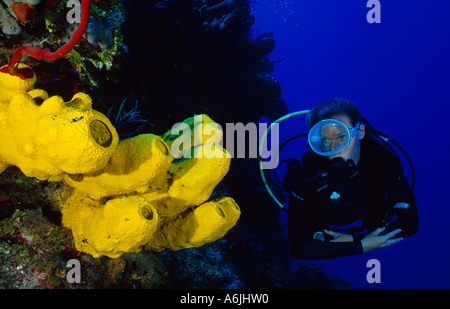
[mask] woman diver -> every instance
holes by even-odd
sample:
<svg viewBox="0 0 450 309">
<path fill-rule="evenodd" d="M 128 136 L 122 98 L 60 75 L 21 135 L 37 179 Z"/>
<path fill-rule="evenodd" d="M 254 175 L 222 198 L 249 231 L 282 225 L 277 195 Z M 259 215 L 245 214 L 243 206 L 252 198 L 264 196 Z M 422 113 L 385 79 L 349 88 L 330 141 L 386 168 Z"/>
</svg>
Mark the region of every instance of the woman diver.
<svg viewBox="0 0 450 309">
<path fill-rule="evenodd" d="M 289 197 L 288 220 L 288 235 L 292 254 L 295 258 L 308 259 L 324 259 L 362 253 L 392 245 L 417 232 L 418 228 L 418 215 L 416 202 L 412 190 L 403 174 L 401 162 L 391 149 L 376 139 L 369 133 L 356 106 L 348 100 L 341 98 L 332 98 L 313 108 L 307 115 L 307 125 L 310 130 L 308 136 L 310 151 L 304 154 L 301 161 L 296 160 L 288 165 L 288 170 L 283 181 Z"/>
</svg>

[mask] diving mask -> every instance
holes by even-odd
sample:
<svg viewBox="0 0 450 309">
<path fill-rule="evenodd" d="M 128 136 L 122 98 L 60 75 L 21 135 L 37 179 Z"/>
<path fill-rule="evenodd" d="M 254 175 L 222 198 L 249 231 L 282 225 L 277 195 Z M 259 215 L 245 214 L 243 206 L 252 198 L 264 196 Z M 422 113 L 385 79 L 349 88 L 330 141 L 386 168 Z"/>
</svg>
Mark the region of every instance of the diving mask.
<svg viewBox="0 0 450 309">
<path fill-rule="evenodd" d="M 351 139 L 355 134 L 360 135 L 360 122 L 357 123 L 355 127 L 349 128 L 341 121 L 334 119 L 325 119 L 314 125 L 309 132 L 308 137 L 309 144 L 312 150 L 320 155 L 327 156 L 333 156 L 345 150 L 350 143 Z"/>
</svg>

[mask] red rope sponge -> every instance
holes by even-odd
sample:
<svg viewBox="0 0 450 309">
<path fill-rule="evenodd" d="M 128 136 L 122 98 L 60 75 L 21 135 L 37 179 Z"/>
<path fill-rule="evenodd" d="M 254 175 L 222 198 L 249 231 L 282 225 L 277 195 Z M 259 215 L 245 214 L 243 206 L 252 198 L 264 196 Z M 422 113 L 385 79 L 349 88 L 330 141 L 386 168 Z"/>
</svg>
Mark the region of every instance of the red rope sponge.
<svg viewBox="0 0 450 309">
<path fill-rule="evenodd" d="M 69 42 L 68 42 L 62 46 L 54 52 L 53 52 L 48 49 L 43 49 L 33 46 L 22 46 L 18 48 L 8 64 L 8 66 L 3 67 L 1 70 L 2 73 L 8 73 L 19 77 L 25 79 L 29 74 L 26 72 L 21 72 L 24 70 L 16 70 L 17 66 L 21 59 L 24 53 L 36 59 L 40 60 L 44 60 L 53 61 L 58 59 L 66 55 L 78 42 L 81 38 L 85 31 L 88 25 L 89 21 L 90 11 L 90 7 L 92 0 L 83 0 L 81 4 L 81 19 L 79 27 L 77 28 Z"/>
</svg>

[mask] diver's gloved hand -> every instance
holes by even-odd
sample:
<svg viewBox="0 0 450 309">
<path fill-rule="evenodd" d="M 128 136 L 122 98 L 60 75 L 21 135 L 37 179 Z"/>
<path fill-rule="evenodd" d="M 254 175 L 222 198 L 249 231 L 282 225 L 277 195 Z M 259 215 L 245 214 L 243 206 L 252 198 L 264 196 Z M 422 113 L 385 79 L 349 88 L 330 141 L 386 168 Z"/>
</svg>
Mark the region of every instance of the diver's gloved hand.
<svg viewBox="0 0 450 309">
<path fill-rule="evenodd" d="M 356 166 L 353 161 L 354 160 L 349 160 L 345 161 L 344 159 L 340 157 L 336 157 L 330 161 L 330 166 L 328 172 L 328 180 L 333 183 L 341 182 L 346 181 L 352 177 L 355 174 L 356 170 Z"/>
</svg>

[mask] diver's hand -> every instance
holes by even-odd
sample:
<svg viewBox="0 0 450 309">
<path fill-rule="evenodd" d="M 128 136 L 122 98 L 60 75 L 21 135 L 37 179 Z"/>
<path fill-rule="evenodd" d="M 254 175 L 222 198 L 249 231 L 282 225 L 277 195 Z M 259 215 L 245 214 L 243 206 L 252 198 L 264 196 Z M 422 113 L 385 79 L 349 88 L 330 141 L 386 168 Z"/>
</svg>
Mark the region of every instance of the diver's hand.
<svg viewBox="0 0 450 309">
<path fill-rule="evenodd" d="M 367 235 L 361 240 L 363 248 L 363 253 L 368 252 L 373 250 L 382 248 L 387 247 L 400 241 L 404 238 L 392 238 L 396 235 L 401 232 L 401 229 L 397 229 L 385 235 L 380 236 L 379 234 L 385 230 L 385 227 L 377 228 L 377 229 L 371 233 Z"/>
<path fill-rule="evenodd" d="M 349 234 L 345 234 L 332 231 L 328 230 L 324 230 L 324 232 L 333 237 L 335 237 L 329 242 L 352 242 L 353 240 L 353 236 Z"/>
</svg>

